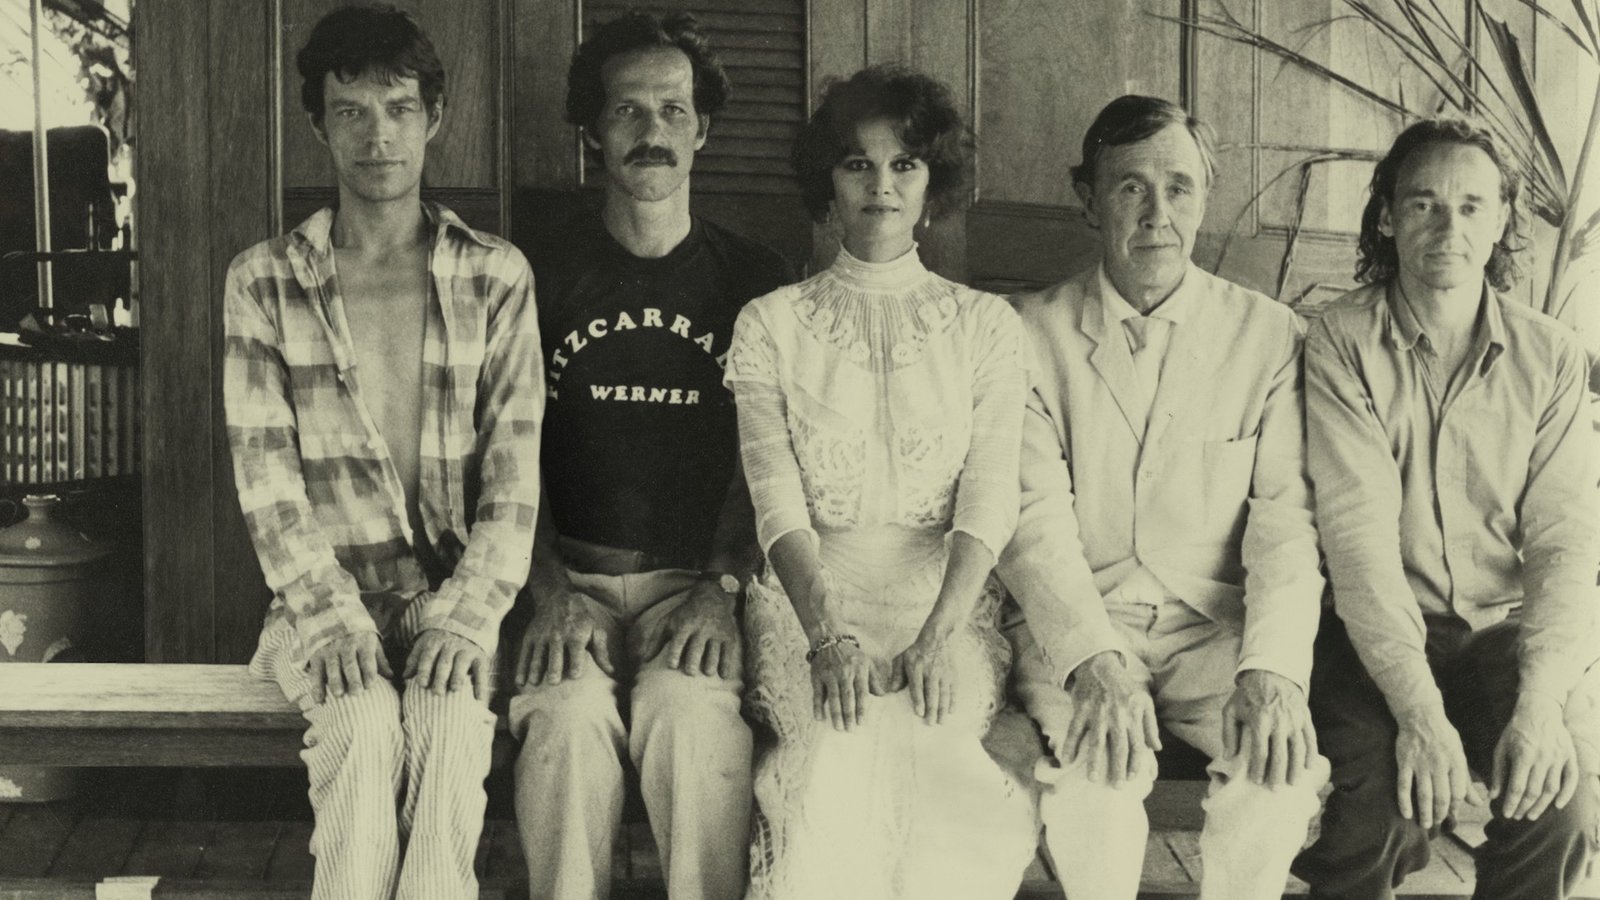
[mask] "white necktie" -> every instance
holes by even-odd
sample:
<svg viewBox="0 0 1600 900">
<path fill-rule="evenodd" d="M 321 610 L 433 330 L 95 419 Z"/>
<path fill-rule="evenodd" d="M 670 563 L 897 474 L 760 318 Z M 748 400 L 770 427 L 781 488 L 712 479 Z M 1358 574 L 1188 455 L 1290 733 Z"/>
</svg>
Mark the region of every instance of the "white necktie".
<svg viewBox="0 0 1600 900">
<path fill-rule="evenodd" d="M 1132 358 L 1142 406 L 1137 412 L 1136 420 L 1142 434 L 1147 427 L 1150 412 L 1160 376 L 1161 360 L 1158 337 L 1164 333 L 1159 330 L 1165 326 L 1165 321 L 1145 316 L 1134 316 L 1122 320 L 1129 334 Z"/>
</svg>

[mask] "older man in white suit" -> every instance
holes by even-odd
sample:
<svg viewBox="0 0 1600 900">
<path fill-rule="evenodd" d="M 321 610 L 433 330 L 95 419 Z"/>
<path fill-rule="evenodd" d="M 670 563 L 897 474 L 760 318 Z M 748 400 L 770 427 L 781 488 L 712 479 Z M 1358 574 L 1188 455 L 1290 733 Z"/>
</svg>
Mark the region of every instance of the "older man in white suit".
<svg viewBox="0 0 1600 900">
<path fill-rule="evenodd" d="M 1205 128 L 1178 106 L 1154 97 L 1124 96 L 1108 105 L 1089 128 L 1073 183 L 1101 240 L 1101 264 L 1051 288 L 1017 299 L 1040 369 L 1024 428 L 1022 522 L 998 569 L 1026 620 L 1014 627 L 1017 693 L 1048 739 L 1053 758 L 1040 763 L 1041 815 L 1065 893 L 1075 900 L 1135 897 L 1148 827 L 1142 803 L 1156 777 L 1157 721 L 1211 759 L 1201 844 L 1204 900 L 1278 898 L 1328 775 L 1307 712 L 1306 689 L 1323 588 L 1305 470 L 1300 355 L 1302 328 L 1293 313 L 1270 299 L 1206 273 L 1189 261 L 1214 170 Z"/>
</svg>

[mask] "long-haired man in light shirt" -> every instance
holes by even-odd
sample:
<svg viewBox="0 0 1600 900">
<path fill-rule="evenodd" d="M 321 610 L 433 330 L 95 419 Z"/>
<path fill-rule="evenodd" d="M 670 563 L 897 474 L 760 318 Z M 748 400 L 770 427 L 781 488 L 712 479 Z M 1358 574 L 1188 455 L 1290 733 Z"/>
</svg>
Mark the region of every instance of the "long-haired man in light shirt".
<svg viewBox="0 0 1600 900">
<path fill-rule="evenodd" d="M 1600 464 L 1587 391 L 1588 362 L 1568 328 L 1499 292 L 1511 289 L 1516 270 L 1519 179 L 1507 155 L 1485 131 L 1461 121 L 1420 121 L 1402 133 L 1376 170 L 1362 224 L 1358 278 L 1367 285 L 1334 302 L 1309 331 L 1305 350 L 1309 455 L 1319 528 L 1334 588 L 1335 608 L 1319 635 L 1312 693 L 1313 714 L 1334 774 L 1320 839 L 1295 866 L 1317 898 L 1387 898 L 1406 875 L 1426 865 L 1430 837 L 1465 800 L 1484 801 L 1473 774 L 1486 780 L 1493 817 L 1477 855 L 1476 898 L 1550 900 L 1569 895 L 1592 855 L 1600 826 L 1597 690 L 1600 546 Z"/>
</svg>

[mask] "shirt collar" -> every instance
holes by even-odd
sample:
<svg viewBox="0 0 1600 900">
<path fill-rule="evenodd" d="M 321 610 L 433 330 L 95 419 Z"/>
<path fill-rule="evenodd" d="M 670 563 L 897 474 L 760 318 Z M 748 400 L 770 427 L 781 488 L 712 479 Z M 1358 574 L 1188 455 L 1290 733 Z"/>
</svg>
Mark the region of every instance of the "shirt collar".
<svg viewBox="0 0 1600 900">
<path fill-rule="evenodd" d="M 1479 314 L 1474 324 L 1473 347 L 1471 358 L 1477 360 L 1480 374 L 1486 373 L 1507 347 L 1504 321 L 1498 296 L 1486 281 L 1480 292 Z M 1387 307 L 1389 311 L 1388 332 L 1389 341 L 1396 350 L 1409 351 L 1427 337 L 1409 304 L 1402 298 L 1398 280 L 1389 281 L 1386 292 Z"/>
<path fill-rule="evenodd" d="M 1103 264 L 1099 268 L 1097 273 L 1103 310 L 1107 321 L 1122 322 L 1131 318 L 1157 318 L 1165 320 L 1176 326 L 1184 323 L 1194 302 L 1192 298 L 1196 292 L 1198 280 L 1191 271 L 1194 267 L 1192 261 L 1186 269 L 1184 277 L 1180 284 L 1158 307 L 1147 314 L 1141 313 L 1121 295 L 1109 277 Z"/>
<path fill-rule="evenodd" d="M 453 211 L 437 203 L 424 200 L 422 206 L 425 218 L 433 230 L 435 247 L 442 243 L 449 234 L 486 248 L 493 246 L 487 237 L 469 226 Z M 331 231 L 335 217 L 335 207 L 329 206 L 321 209 L 293 229 L 291 235 L 318 256 L 325 256 L 332 252 Z"/>
</svg>

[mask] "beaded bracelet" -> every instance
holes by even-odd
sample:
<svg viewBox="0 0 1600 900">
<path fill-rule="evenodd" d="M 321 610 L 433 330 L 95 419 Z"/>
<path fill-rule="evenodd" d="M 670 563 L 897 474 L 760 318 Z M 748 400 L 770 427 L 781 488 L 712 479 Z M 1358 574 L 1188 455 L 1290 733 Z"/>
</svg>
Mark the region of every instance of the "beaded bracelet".
<svg viewBox="0 0 1600 900">
<path fill-rule="evenodd" d="M 847 643 L 859 649 L 860 645 L 858 640 L 854 635 L 848 634 L 822 636 L 815 642 L 805 655 L 806 663 L 812 663 L 818 654 L 830 648 L 840 644 Z"/>
</svg>

